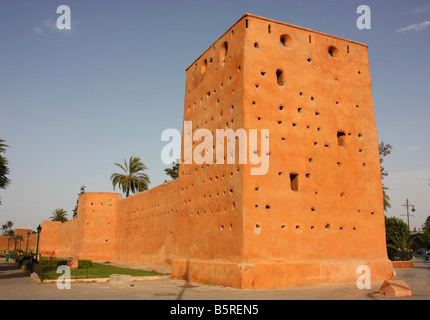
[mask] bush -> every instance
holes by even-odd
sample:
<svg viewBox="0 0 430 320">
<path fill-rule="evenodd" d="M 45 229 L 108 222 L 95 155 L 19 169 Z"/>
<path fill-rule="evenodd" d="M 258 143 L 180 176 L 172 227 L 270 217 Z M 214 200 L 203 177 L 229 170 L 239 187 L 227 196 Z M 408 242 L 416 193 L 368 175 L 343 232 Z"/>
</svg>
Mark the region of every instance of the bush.
<svg viewBox="0 0 430 320">
<path fill-rule="evenodd" d="M 25 260 L 31 260 L 32 258 L 32 254 L 28 253 L 22 253 L 19 255 L 11 255 L 11 259 L 13 257 L 16 263 L 18 263 L 19 266 L 23 266 L 22 265 Z"/>
<path fill-rule="evenodd" d="M 30 272 L 32 272 L 33 266 L 32 258 L 32 254 L 25 253 L 15 257 L 15 261 L 18 265 L 21 268 Z"/>
<path fill-rule="evenodd" d="M 38 261 L 39 265 L 44 268 L 56 268 L 61 265 L 65 265 L 70 261 L 72 261 L 69 259 L 42 259 Z M 78 268 L 87 268 L 92 266 L 92 261 L 90 260 L 78 260 Z"/>
<path fill-rule="evenodd" d="M 92 266 L 92 261 L 90 260 L 78 260 L 78 268 L 87 268 Z"/>
<path fill-rule="evenodd" d="M 61 259 L 50 259 L 46 260 L 44 259 L 38 261 L 39 265 L 44 268 L 56 268 L 61 265 L 66 265 L 69 260 Z"/>
<path fill-rule="evenodd" d="M 28 271 L 31 272 L 33 272 L 33 264 L 32 259 L 23 259 L 23 261 L 22 268 L 23 268 Z"/>
</svg>

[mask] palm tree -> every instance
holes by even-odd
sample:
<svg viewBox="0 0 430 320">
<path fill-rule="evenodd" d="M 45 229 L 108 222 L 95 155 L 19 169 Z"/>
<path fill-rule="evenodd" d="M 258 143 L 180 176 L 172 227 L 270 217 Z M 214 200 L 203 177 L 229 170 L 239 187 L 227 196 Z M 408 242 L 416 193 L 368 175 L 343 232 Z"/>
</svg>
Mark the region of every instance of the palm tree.
<svg viewBox="0 0 430 320">
<path fill-rule="evenodd" d="M 390 199 L 390 197 L 388 195 L 386 191 L 390 189 L 389 188 L 384 186 L 382 187 L 383 189 L 383 195 L 384 207 L 384 211 L 387 211 L 387 208 L 391 208 Z"/>
<path fill-rule="evenodd" d="M 399 239 L 398 238 L 394 239 L 392 239 L 393 243 L 394 244 L 388 243 L 387 242 L 387 247 L 391 248 L 397 251 L 397 255 L 402 261 L 406 261 L 411 260 L 413 256 L 411 248 L 417 236 L 411 237 L 409 235 L 405 235 L 405 236 Z"/>
<path fill-rule="evenodd" d="M 0 188 L 2 189 L 6 189 L 6 188 L 10 183 L 9 177 L 8 179 L 7 176 L 10 172 L 8 165 L 8 160 L 4 157 L 0 155 Z"/>
<path fill-rule="evenodd" d="M 8 160 L 3 156 L 1 154 L 2 153 L 6 152 L 6 148 L 10 147 L 9 146 L 5 144 L 5 140 L 1 139 L 0 138 L 0 189 L 6 189 L 6 187 L 10 184 L 10 180 L 7 176 L 10 172 L 8 165 Z M 0 199 L 0 205 L 1 203 L 1 197 Z"/>
<path fill-rule="evenodd" d="M 134 193 L 143 191 L 147 190 L 150 183 L 150 179 L 148 175 L 142 171 L 147 170 L 147 168 L 139 157 L 131 156 L 128 163 L 124 158 L 124 166 L 120 164 L 116 163 L 114 164 L 119 167 L 123 170 L 125 174 L 117 173 L 113 173 L 111 176 L 114 191 L 116 186 L 118 183 L 120 190 L 121 188 L 128 198 L 130 192 Z"/>
<path fill-rule="evenodd" d="M 2 139 L 0 139 L 0 153 L 4 153 L 6 150 L 6 148 L 11 147 L 3 143 L 6 141 Z"/>
<path fill-rule="evenodd" d="M 14 251 L 16 251 L 17 243 L 19 241 L 23 241 L 23 237 L 21 235 L 17 235 L 13 234 L 15 235 L 11 236 L 11 238 L 14 242 Z"/>
<path fill-rule="evenodd" d="M 57 221 L 64 222 L 68 221 L 67 217 L 67 211 L 61 208 L 58 208 L 52 211 L 52 215 L 50 218 L 51 221 Z"/>
</svg>

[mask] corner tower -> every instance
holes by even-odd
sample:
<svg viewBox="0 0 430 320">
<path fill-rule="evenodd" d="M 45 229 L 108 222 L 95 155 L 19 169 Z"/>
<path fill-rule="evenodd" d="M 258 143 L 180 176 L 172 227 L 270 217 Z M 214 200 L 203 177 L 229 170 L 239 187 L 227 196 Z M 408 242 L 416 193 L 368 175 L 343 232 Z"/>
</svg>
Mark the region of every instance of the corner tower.
<svg viewBox="0 0 430 320">
<path fill-rule="evenodd" d="M 380 282 L 392 276 L 392 266 L 386 255 L 384 216 L 377 136 L 371 91 L 371 82 L 366 45 L 246 13 L 187 69 L 184 115 L 184 121 L 192 121 L 192 133 L 203 128 L 215 138 L 217 129 L 269 129 L 269 169 L 265 175 L 251 175 L 252 164 L 239 164 L 237 156 L 235 164 L 216 164 L 216 145 L 213 139 L 213 164 L 195 163 L 181 165 L 178 183 L 179 214 L 177 218 L 178 235 L 177 258 L 172 263 L 173 275 L 194 281 L 220 284 L 244 288 L 267 288 L 306 285 L 355 283 L 358 277 L 357 268 L 362 265 L 369 266 L 371 281 Z M 182 164 L 191 152 L 183 143 Z M 191 139 L 192 151 L 201 143 Z M 184 143 L 189 133 L 184 126 L 183 137 Z M 261 153 L 261 145 L 254 150 L 248 152 Z M 240 149 L 236 143 L 236 156 Z"/>
</svg>

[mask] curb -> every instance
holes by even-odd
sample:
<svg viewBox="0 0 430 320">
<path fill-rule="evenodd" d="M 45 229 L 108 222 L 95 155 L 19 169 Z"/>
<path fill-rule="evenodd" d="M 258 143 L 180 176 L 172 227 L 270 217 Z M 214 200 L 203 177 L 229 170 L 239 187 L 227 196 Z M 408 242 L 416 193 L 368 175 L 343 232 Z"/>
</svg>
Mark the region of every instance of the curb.
<svg viewBox="0 0 430 320">
<path fill-rule="evenodd" d="M 109 282 L 109 278 L 86 278 L 82 279 L 70 279 L 70 283 L 104 283 Z M 132 277 L 131 280 L 134 281 L 146 281 L 163 279 L 167 279 L 173 277 L 170 275 L 166 275 L 162 276 L 142 276 Z M 57 283 L 57 280 L 53 279 L 48 279 L 50 280 L 44 280 L 39 283 L 44 284 L 48 284 Z"/>
<path fill-rule="evenodd" d="M 411 260 L 403 261 L 402 260 L 398 261 L 392 261 L 393 265 L 393 268 L 413 268 L 415 265 L 415 257 L 413 256 Z"/>
</svg>

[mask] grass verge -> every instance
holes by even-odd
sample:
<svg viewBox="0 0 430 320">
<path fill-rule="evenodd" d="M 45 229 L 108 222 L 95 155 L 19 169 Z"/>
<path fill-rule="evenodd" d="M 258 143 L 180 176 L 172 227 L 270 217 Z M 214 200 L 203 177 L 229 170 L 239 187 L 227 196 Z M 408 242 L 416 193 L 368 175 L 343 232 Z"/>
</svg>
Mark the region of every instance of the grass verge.
<svg viewBox="0 0 430 320">
<path fill-rule="evenodd" d="M 159 276 L 166 275 L 153 271 L 137 270 L 135 269 L 123 268 L 102 264 L 94 263 L 87 268 L 71 269 L 70 272 L 71 279 L 97 278 L 109 278 L 110 274 L 114 274 L 131 275 L 132 277 L 145 276 Z M 53 279 L 57 279 L 61 274 L 57 272 L 57 268 L 43 268 L 43 280 Z"/>
</svg>

